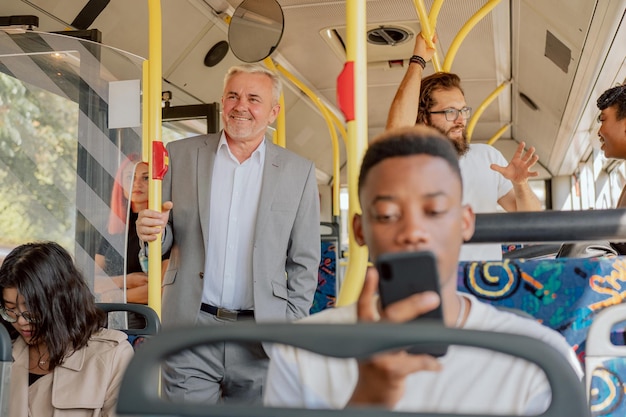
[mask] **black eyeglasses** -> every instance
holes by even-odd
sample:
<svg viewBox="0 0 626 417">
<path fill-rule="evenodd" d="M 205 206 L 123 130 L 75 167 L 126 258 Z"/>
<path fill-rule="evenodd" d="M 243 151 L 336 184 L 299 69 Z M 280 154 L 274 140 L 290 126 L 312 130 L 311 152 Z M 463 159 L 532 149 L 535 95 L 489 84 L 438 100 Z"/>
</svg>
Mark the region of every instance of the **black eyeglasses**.
<svg viewBox="0 0 626 417">
<path fill-rule="evenodd" d="M 24 318 L 28 323 L 36 323 L 37 319 L 33 315 L 33 314 L 27 311 L 21 312 L 10 309 L 4 307 L 0 307 L 0 316 L 9 323 L 13 323 L 17 322 L 20 316 Z"/>
<path fill-rule="evenodd" d="M 461 109 L 452 108 L 448 108 L 440 111 L 429 111 L 430 114 L 444 114 L 447 121 L 456 121 L 460 114 L 464 119 L 469 119 L 471 115 L 471 107 L 466 106 Z"/>
</svg>

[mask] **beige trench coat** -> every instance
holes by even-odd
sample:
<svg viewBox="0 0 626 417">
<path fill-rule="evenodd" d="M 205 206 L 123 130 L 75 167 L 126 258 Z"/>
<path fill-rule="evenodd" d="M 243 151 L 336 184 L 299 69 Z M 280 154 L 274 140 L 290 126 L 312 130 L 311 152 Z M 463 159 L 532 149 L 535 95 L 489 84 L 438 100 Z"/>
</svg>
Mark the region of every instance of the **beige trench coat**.
<svg viewBox="0 0 626 417">
<path fill-rule="evenodd" d="M 11 376 L 9 415 L 15 417 L 114 417 L 119 387 L 124 371 L 133 354 L 133 350 L 124 333 L 113 330 L 103 329 L 92 336 L 87 347 L 75 352 L 51 373 L 39 379 L 32 385 L 28 387 L 28 346 L 20 336 L 14 343 Z"/>
</svg>

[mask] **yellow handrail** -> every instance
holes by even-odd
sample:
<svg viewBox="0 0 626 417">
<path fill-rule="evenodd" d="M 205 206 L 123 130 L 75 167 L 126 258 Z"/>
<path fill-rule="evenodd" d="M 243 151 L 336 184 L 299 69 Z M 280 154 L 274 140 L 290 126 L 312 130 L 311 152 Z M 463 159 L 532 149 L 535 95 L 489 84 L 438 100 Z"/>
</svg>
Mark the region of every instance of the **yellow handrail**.
<svg viewBox="0 0 626 417">
<path fill-rule="evenodd" d="M 354 62 L 354 107 L 355 120 L 348 121 L 347 166 L 347 174 L 349 197 L 349 261 L 344 282 L 338 294 L 337 301 L 338 306 L 347 305 L 353 303 L 357 300 L 363 285 L 367 265 L 368 253 L 367 249 L 358 245 L 354 239 L 351 222 L 355 214 L 360 213 L 360 207 L 358 199 L 358 176 L 360 165 L 368 143 L 367 94 L 367 68 L 366 64 L 367 56 L 365 35 L 366 31 L 366 2 L 362 0 L 346 0 L 347 31 L 346 52 L 348 62 Z"/>
<path fill-rule="evenodd" d="M 160 0 L 149 0 L 149 34 L 148 87 L 144 86 L 144 91 L 148 91 L 149 102 L 148 107 L 148 133 L 149 147 L 148 160 L 151 174 L 154 164 L 152 150 L 154 142 L 161 142 L 162 134 L 161 128 L 162 118 L 161 100 L 162 80 L 162 21 Z M 148 305 L 161 317 L 161 239 L 157 239 L 149 244 L 148 256 L 149 260 L 148 273 Z M 149 208 L 161 212 L 162 196 L 161 189 L 162 181 L 155 179 L 150 174 L 149 183 Z M 145 149 L 143 155 L 145 156 Z"/>
<path fill-rule="evenodd" d="M 484 111 L 495 98 L 510 84 L 510 81 L 505 81 L 492 92 L 480 105 L 476 110 L 472 116 L 467 126 L 467 138 L 468 142 L 471 142 L 473 131 L 477 122 Z"/>
<path fill-rule="evenodd" d="M 504 133 L 512 124 L 508 123 L 503 126 L 488 140 L 487 144 L 489 145 L 493 145 Z"/>
<path fill-rule="evenodd" d="M 344 122 L 339 119 L 333 112 L 329 112 L 332 119 L 335 124 L 336 127 L 341 135 L 343 141 L 345 146 L 347 143 L 347 132 L 344 126 Z"/>
<path fill-rule="evenodd" d="M 423 0 L 414 0 L 415 7 L 418 14 L 419 19 L 421 27 L 421 31 L 428 46 L 435 49 L 435 46 L 432 39 L 433 39 L 435 31 L 435 26 L 431 25 L 429 17 L 426 11 L 425 5 Z M 431 60 L 436 73 L 441 71 L 441 67 L 436 49 L 435 52 Z"/>
<path fill-rule="evenodd" d="M 340 208 L 339 204 L 340 194 L 340 159 L 339 144 L 335 128 L 333 126 L 332 112 L 330 112 L 317 95 L 286 69 L 278 64 L 274 67 L 293 83 L 310 98 L 313 103 L 320 111 L 325 120 L 330 133 L 333 151 L 333 182 L 332 186 L 333 204 L 333 216 L 340 216 Z"/>
<path fill-rule="evenodd" d="M 279 99 L 279 104 L 281 109 L 278 115 L 276 122 L 276 129 L 274 137 L 274 143 L 282 147 L 286 147 L 286 121 L 285 112 L 284 94 L 282 90 Z M 273 71 L 277 72 L 276 66 L 275 66 L 273 61 L 270 57 L 266 57 L 263 61 L 266 66 Z"/>
<path fill-rule="evenodd" d="M 435 0 L 432 5 L 429 14 L 429 23 L 431 28 L 436 28 L 437 21 L 440 10 L 444 1 L 445 0 Z"/>
<path fill-rule="evenodd" d="M 467 35 L 483 17 L 489 13 L 501 0 L 490 0 L 482 7 L 464 24 L 455 37 L 446 55 L 443 66 L 443 72 L 450 72 L 451 67 L 457 52 L 462 42 L 463 42 Z"/>
</svg>

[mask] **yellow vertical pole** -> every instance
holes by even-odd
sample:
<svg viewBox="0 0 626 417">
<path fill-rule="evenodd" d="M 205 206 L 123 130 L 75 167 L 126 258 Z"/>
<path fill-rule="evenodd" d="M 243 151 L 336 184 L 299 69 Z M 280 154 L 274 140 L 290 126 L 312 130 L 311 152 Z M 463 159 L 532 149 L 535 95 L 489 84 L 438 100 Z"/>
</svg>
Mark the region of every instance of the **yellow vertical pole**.
<svg viewBox="0 0 626 417">
<path fill-rule="evenodd" d="M 149 59 L 142 62 L 142 161 L 147 162 L 149 158 L 151 146 L 150 141 L 151 136 L 149 111 L 146 110 L 149 108 L 150 98 L 149 100 L 150 95 L 149 86 L 150 82 L 149 77 Z"/>
<path fill-rule="evenodd" d="M 286 124 L 285 111 L 284 94 L 282 90 L 279 99 L 279 104 L 281 109 L 278 115 L 276 122 L 276 130 L 275 134 L 274 143 L 282 147 L 286 147 Z M 270 69 L 275 72 L 277 72 L 276 66 L 271 58 L 272 57 L 268 57 L 262 62 Z"/>
<path fill-rule="evenodd" d="M 437 22 L 439 13 L 443 4 L 444 0 L 434 0 L 434 1 L 431 7 L 428 17 L 430 28 L 434 31 L 436 27 Z"/>
<path fill-rule="evenodd" d="M 154 142 L 161 142 L 161 134 L 162 112 L 161 108 L 162 70 L 162 21 L 160 0 L 148 0 L 149 12 L 149 58 L 148 62 L 149 72 L 147 89 L 149 96 L 148 113 L 149 151 L 148 160 L 151 174 L 149 181 L 149 209 L 161 211 L 162 197 L 161 189 L 162 183 L 160 178 L 155 178 L 154 153 Z M 150 242 L 148 255 L 149 259 L 148 273 L 149 277 L 148 286 L 148 304 L 161 317 L 161 240 L 157 238 L 155 242 Z"/>
<path fill-rule="evenodd" d="M 368 143 L 367 94 L 366 35 L 366 2 L 362 0 L 346 0 L 347 32 L 346 54 L 348 62 L 354 62 L 354 120 L 348 120 L 347 162 L 349 201 L 349 261 L 344 282 L 340 290 L 337 300 L 337 306 L 351 304 L 357 300 L 363 285 L 368 258 L 367 248 L 358 246 L 354 239 L 351 221 L 355 215 L 361 211 L 358 199 L 358 176 L 361 162 Z"/>
</svg>

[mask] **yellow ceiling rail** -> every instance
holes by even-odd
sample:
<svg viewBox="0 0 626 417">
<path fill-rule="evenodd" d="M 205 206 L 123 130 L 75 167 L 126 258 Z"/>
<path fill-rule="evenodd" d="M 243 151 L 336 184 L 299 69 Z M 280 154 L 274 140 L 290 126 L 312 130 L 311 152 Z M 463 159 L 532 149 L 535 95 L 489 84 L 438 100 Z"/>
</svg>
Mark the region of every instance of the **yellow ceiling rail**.
<svg viewBox="0 0 626 417">
<path fill-rule="evenodd" d="M 422 35 L 423 35 L 428 46 L 436 49 L 433 41 L 436 26 L 431 25 L 429 17 L 426 11 L 425 5 L 423 0 L 414 0 L 414 2 L 419 19 L 420 22 Z M 438 55 L 436 50 L 431 60 L 436 73 L 441 71 L 441 67 L 438 56 Z"/>
<path fill-rule="evenodd" d="M 307 95 L 320 111 L 325 120 L 330 133 L 333 151 L 333 181 L 332 188 L 333 216 L 339 217 L 340 215 L 340 159 L 339 143 L 336 131 L 333 125 L 332 114 L 322 102 L 318 96 L 291 73 L 279 64 L 275 64 L 275 68 L 293 83 L 302 91 Z"/>
<path fill-rule="evenodd" d="M 432 5 L 429 14 L 429 23 L 431 28 L 436 28 L 439 13 L 441 8 L 444 1 L 445 0 L 435 0 Z"/>
<path fill-rule="evenodd" d="M 331 118 L 335 124 L 336 127 L 341 135 L 343 141 L 345 146 L 347 143 L 347 132 L 344 126 L 344 122 L 340 120 L 334 112 L 329 112 Z"/>
<path fill-rule="evenodd" d="M 354 120 L 347 120 L 348 131 L 347 152 L 347 173 L 349 200 L 349 210 L 348 223 L 349 231 L 348 264 L 344 281 L 337 298 L 337 305 L 341 306 L 351 304 L 357 301 L 363 285 L 368 259 L 368 252 L 366 248 L 358 245 L 354 239 L 352 227 L 352 218 L 361 211 L 358 199 L 358 176 L 362 159 L 368 144 L 367 91 L 367 81 L 366 18 L 366 2 L 362 0 L 346 0 L 347 31 L 346 48 L 346 61 L 354 63 Z"/>
<path fill-rule="evenodd" d="M 512 81 L 505 81 L 492 92 L 480 105 L 474 112 L 467 126 L 467 140 L 471 142 L 473 131 L 480 117 L 484 111 L 491 103 Z"/>
<path fill-rule="evenodd" d="M 460 46 L 468 34 L 483 17 L 487 15 L 493 8 L 499 4 L 501 0 L 489 0 L 486 4 L 477 11 L 464 25 L 459 31 L 455 37 L 445 57 L 443 68 L 443 72 L 450 72 L 452 64 Z"/>
<path fill-rule="evenodd" d="M 161 124 L 162 120 L 161 98 L 162 84 L 162 21 L 160 0 L 148 0 L 149 16 L 149 55 L 148 64 L 144 66 L 144 70 L 148 67 L 148 84 L 143 86 L 144 92 L 148 91 L 148 138 L 149 144 L 148 161 L 151 174 L 149 178 L 149 208 L 161 212 L 162 188 L 162 180 L 154 178 L 154 148 L 155 142 L 161 142 L 162 138 Z M 148 305 L 161 317 L 161 239 L 157 239 L 149 243 L 148 256 Z M 145 156 L 145 150 L 141 153 Z"/>
<path fill-rule="evenodd" d="M 493 145 L 504 133 L 512 124 L 509 122 L 503 126 L 488 140 L 487 144 L 489 145 Z"/>
<path fill-rule="evenodd" d="M 276 130 L 274 134 L 274 143 L 282 147 L 286 147 L 286 123 L 284 98 L 284 94 L 282 90 L 279 99 L 280 111 L 277 118 L 276 123 Z M 277 69 L 273 61 L 270 57 L 266 57 L 263 61 L 268 68 L 274 72 L 277 72 Z"/>
</svg>

